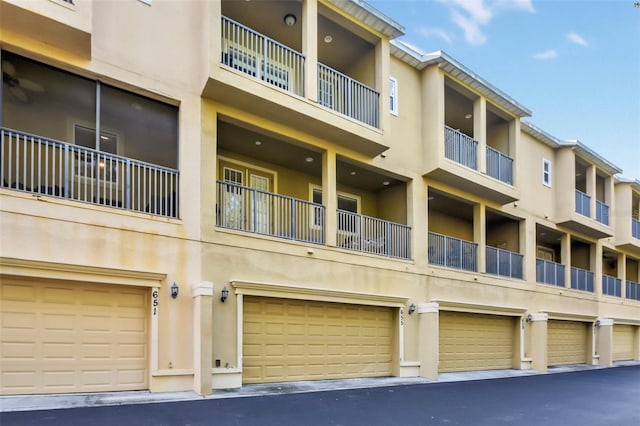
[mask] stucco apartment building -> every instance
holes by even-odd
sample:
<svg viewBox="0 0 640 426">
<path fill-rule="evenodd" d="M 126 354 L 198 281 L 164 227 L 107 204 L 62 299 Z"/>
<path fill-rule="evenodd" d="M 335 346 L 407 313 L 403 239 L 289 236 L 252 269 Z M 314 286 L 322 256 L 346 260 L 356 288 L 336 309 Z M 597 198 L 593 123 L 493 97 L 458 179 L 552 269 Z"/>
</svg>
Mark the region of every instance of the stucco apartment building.
<svg viewBox="0 0 640 426">
<path fill-rule="evenodd" d="M 80 0 L 0 0 L 1 109 L 0 393 L 8 395 L 150 389 L 155 392 L 193 390 L 202 394 L 250 383 L 389 376 L 438 378 L 438 373 L 508 368 L 542 370 L 564 364 L 612 365 L 615 361 L 640 359 L 640 181 L 619 178 L 621 170 L 580 142 L 560 140 L 526 121 L 532 112 L 444 52 L 422 53 L 396 40 L 404 27 L 359 0 L 249 1 Z"/>
</svg>

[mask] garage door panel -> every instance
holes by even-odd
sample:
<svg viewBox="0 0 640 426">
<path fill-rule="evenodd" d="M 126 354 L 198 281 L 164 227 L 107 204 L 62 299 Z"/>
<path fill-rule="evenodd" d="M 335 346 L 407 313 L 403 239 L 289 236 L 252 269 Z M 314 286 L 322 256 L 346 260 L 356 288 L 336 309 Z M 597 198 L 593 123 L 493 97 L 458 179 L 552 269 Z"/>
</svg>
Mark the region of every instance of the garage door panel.
<svg viewBox="0 0 640 426">
<path fill-rule="evenodd" d="M 145 289 L 82 283 L 37 282 L 21 283 L 3 277 L 2 296 L 3 313 L 0 317 L 0 342 L 1 392 L 5 394 L 79 392 L 147 389 L 147 334 L 146 305 L 147 293 Z"/>
<path fill-rule="evenodd" d="M 439 339 L 440 350 L 439 363 L 439 372 L 483 370 L 512 368 L 514 348 L 515 328 L 515 321 L 512 317 L 441 311 L 439 320 L 440 324 Z"/>
<path fill-rule="evenodd" d="M 633 360 L 635 333 L 635 326 L 619 324 L 615 324 L 613 328 L 613 361 Z"/>
<path fill-rule="evenodd" d="M 369 308 L 359 305 L 350 305 L 320 302 L 249 297 L 245 297 L 243 360 L 243 379 L 245 383 L 250 383 L 322 379 L 344 377 L 391 375 L 393 314 L 389 308 Z M 253 324 L 265 324 L 266 322 L 283 324 L 276 334 L 264 334 L 264 325 L 254 327 Z M 373 368 L 363 364 L 370 362 L 382 364 Z M 375 359 L 371 356 L 377 351 L 383 353 Z M 274 343 L 272 347 L 266 348 L 267 343 Z M 389 323 L 380 324 L 382 318 Z M 378 311 L 389 311 L 381 315 Z M 272 313 L 281 312 L 280 316 Z"/>
<path fill-rule="evenodd" d="M 547 327 L 547 344 L 548 366 L 579 364 L 587 363 L 588 329 L 587 323 L 569 321 L 549 320 Z"/>
</svg>

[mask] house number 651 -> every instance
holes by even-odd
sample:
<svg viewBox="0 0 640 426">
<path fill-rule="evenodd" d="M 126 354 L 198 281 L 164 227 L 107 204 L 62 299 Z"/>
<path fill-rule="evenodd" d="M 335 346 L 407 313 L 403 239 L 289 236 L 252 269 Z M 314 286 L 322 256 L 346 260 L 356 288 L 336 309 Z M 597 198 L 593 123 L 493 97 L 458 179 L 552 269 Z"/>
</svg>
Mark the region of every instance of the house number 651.
<svg viewBox="0 0 640 426">
<path fill-rule="evenodd" d="M 152 295 L 152 300 L 153 314 L 154 316 L 157 315 L 157 311 L 159 302 L 158 295 L 159 297 L 158 292 L 157 290 L 153 290 Z"/>
</svg>

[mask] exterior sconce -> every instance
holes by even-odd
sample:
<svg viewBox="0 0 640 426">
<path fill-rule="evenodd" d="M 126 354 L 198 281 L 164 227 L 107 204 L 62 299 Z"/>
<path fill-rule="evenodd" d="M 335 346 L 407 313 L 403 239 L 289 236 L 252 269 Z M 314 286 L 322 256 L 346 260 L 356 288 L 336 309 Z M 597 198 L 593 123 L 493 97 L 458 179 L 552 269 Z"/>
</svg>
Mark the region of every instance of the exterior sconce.
<svg viewBox="0 0 640 426">
<path fill-rule="evenodd" d="M 408 314 L 411 315 L 415 312 L 416 308 L 416 306 L 413 302 L 409 307 Z"/>
<path fill-rule="evenodd" d="M 229 291 L 226 286 L 221 290 L 221 294 L 220 301 L 223 303 L 227 300 L 229 292 Z"/>
<path fill-rule="evenodd" d="M 283 19 L 285 24 L 290 27 L 294 26 L 296 24 L 297 20 L 296 16 L 292 14 L 286 14 Z"/>
<path fill-rule="evenodd" d="M 594 325 L 596 326 L 594 327 L 600 327 L 601 323 L 600 320 L 596 320 Z"/>
<path fill-rule="evenodd" d="M 178 297 L 179 291 L 179 286 L 174 282 L 172 286 L 170 288 L 171 292 L 171 296 L 174 300 L 175 299 Z"/>
<path fill-rule="evenodd" d="M 531 322 L 533 318 L 531 314 L 528 314 L 526 318 L 527 323 L 528 322 Z"/>
</svg>

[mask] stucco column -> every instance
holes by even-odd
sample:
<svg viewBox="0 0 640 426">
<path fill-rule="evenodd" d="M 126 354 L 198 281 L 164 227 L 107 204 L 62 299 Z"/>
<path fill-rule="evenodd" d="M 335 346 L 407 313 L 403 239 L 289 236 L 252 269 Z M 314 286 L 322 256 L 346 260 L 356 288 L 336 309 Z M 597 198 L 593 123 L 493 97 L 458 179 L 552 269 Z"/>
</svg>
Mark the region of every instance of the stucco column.
<svg viewBox="0 0 640 426">
<path fill-rule="evenodd" d="M 596 218 L 596 170 L 595 166 L 591 165 L 586 168 L 586 192 L 590 197 L 590 217 L 594 219 Z"/>
<path fill-rule="evenodd" d="M 531 368 L 540 371 L 546 371 L 548 363 L 547 346 L 547 336 L 548 314 L 544 313 L 534 313 L 527 317 L 527 321 L 530 325 L 529 356 L 532 360 Z"/>
<path fill-rule="evenodd" d="M 518 177 L 519 166 L 518 168 L 519 160 L 518 151 L 520 135 L 521 131 L 521 123 L 519 118 L 516 118 L 509 122 L 509 134 L 508 153 L 509 157 L 513 159 L 512 169 L 513 173 L 512 177 L 513 181 L 512 185 L 517 188 L 519 180 Z"/>
<path fill-rule="evenodd" d="M 337 222 L 337 200 L 336 177 L 336 155 L 335 151 L 324 151 L 322 158 L 322 202 L 325 207 L 325 241 L 328 246 L 336 246 Z"/>
<path fill-rule="evenodd" d="M 419 305 L 417 309 L 419 316 L 418 341 L 418 353 L 420 364 L 420 377 L 433 380 L 437 380 L 438 376 L 438 368 L 439 326 L 439 307 L 438 303 L 427 303 Z"/>
<path fill-rule="evenodd" d="M 599 295 L 603 294 L 603 267 L 602 262 L 603 256 L 603 247 L 602 240 L 597 240 L 595 246 L 595 251 L 592 246 L 592 248 L 590 251 L 590 260 L 591 268 L 594 272 L 594 294 Z"/>
<path fill-rule="evenodd" d="M 385 38 L 379 40 L 375 47 L 375 87 L 378 91 L 380 93 L 378 101 L 379 105 L 378 111 L 379 119 L 379 128 L 383 130 L 383 131 L 388 130 L 390 116 L 389 89 L 389 79 L 390 57 L 389 41 Z"/>
<path fill-rule="evenodd" d="M 633 346 L 632 359 L 635 360 L 640 360 L 640 326 L 636 326 L 635 329 L 633 340 Z"/>
<path fill-rule="evenodd" d="M 486 210 L 484 204 L 478 204 L 474 206 L 473 217 L 474 241 L 478 244 L 477 249 L 477 261 L 478 263 L 477 268 L 479 273 L 486 273 Z"/>
<path fill-rule="evenodd" d="M 621 298 L 623 301 L 626 297 L 626 253 L 619 253 L 617 259 L 617 278 L 621 280 Z"/>
<path fill-rule="evenodd" d="M 478 160 L 478 170 L 482 173 L 486 173 L 486 132 L 487 128 L 486 107 L 486 100 L 480 96 L 474 101 L 473 110 L 473 137 L 478 143 L 477 162 Z"/>
<path fill-rule="evenodd" d="M 536 223 L 532 220 L 524 220 L 519 224 L 520 249 L 520 253 L 529 254 L 524 256 L 524 272 L 523 270 L 524 280 L 529 284 L 535 284 L 537 279 L 536 274 Z"/>
<path fill-rule="evenodd" d="M 565 287 L 570 289 L 571 285 L 571 238 L 569 234 L 563 234 L 561 241 L 561 262 L 565 267 Z"/>
<path fill-rule="evenodd" d="M 318 98 L 318 76 L 317 72 L 318 56 L 318 34 L 317 11 L 317 0 L 304 0 L 302 7 L 302 52 L 305 56 L 304 77 L 304 96 L 312 101 L 317 102 Z"/>
<path fill-rule="evenodd" d="M 614 321 L 611 319 L 599 319 L 596 323 L 596 351 L 599 357 L 598 364 L 609 366 L 613 364 L 613 327 Z"/>
<path fill-rule="evenodd" d="M 412 227 L 411 244 L 411 256 L 417 265 L 426 265 L 428 257 L 428 202 L 427 187 L 423 179 L 413 179 L 407 183 L 407 199 L 408 225 Z"/>
<path fill-rule="evenodd" d="M 193 306 L 193 359 L 194 381 L 194 391 L 201 395 L 208 395 L 212 393 L 212 339 L 213 323 L 212 319 L 213 295 L 213 283 L 204 281 L 194 284 L 191 289 L 194 303 Z"/>
</svg>

